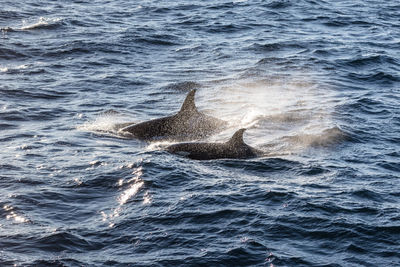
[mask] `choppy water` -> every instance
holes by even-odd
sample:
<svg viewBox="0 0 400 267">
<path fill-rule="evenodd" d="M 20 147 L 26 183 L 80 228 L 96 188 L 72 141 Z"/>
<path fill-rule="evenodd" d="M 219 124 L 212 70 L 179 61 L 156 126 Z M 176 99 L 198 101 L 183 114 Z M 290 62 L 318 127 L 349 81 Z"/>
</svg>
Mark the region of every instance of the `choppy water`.
<svg viewBox="0 0 400 267">
<path fill-rule="evenodd" d="M 18 1 L 4 0 L 0 8 L 0 266 L 247 266 L 400 266 L 400 92 L 400 5 L 398 1 L 235 1 L 215 0 L 196 3 L 189 1 Z M 169 154 L 162 150 L 166 143 L 148 143 L 122 138 L 112 131 L 116 122 L 141 121 L 172 114 L 178 110 L 187 92 L 198 87 L 196 102 L 202 112 L 230 121 L 229 129 L 209 139 L 213 141 L 225 141 L 238 127 L 248 127 L 245 137 L 246 143 L 268 152 L 271 156 L 249 160 L 227 160 L 195 161 Z"/>
</svg>

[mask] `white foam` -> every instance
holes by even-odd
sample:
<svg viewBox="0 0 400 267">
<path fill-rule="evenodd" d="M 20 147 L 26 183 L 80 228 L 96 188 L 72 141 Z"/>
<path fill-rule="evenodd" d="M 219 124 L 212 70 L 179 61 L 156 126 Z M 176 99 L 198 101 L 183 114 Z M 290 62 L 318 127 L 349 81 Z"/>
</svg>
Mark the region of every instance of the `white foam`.
<svg viewBox="0 0 400 267">
<path fill-rule="evenodd" d="M 226 139 L 236 130 L 240 128 L 247 128 L 245 139 L 247 143 L 259 147 L 278 150 L 285 148 L 288 154 L 295 153 L 318 143 L 330 142 L 335 138 L 339 131 L 330 131 L 330 129 L 336 128 L 331 115 L 333 111 L 333 93 L 329 88 L 323 87 L 305 74 L 290 77 L 265 79 L 258 80 L 253 77 L 248 79 L 230 80 L 223 83 L 218 82 L 214 85 L 215 91 L 212 101 L 216 107 L 213 115 L 230 122 L 231 126 L 228 133 L 226 132 L 221 135 L 221 141 Z M 213 114 L 213 108 L 209 111 Z M 330 137 L 324 138 L 325 134 Z"/>
<path fill-rule="evenodd" d="M 0 66 L 0 72 L 7 72 L 15 70 L 27 69 L 30 66 L 27 64 L 22 64 L 20 65 L 3 66 Z"/>
<path fill-rule="evenodd" d="M 50 18 L 40 17 L 36 22 L 29 24 L 28 23 L 28 22 L 24 20 L 23 23 L 24 25 L 19 29 L 22 30 L 31 30 L 44 27 L 55 24 L 59 23 L 62 19 L 60 18 Z"/>
<path fill-rule="evenodd" d="M 93 120 L 85 122 L 81 125 L 77 125 L 77 130 L 88 131 L 109 132 L 117 134 L 118 129 L 116 127 L 117 124 L 124 121 L 124 117 L 119 114 L 110 114 L 106 113 L 108 114 L 102 114 L 98 116 Z M 81 119 L 84 116 L 80 113 L 77 117 Z"/>
</svg>

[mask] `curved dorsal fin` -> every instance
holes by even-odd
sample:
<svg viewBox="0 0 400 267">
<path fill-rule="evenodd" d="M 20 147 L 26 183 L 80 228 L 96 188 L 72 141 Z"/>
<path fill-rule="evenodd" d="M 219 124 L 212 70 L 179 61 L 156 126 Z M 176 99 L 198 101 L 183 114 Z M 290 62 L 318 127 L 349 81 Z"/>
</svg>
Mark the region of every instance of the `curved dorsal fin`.
<svg viewBox="0 0 400 267">
<path fill-rule="evenodd" d="M 181 107 L 180 112 L 180 113 L 185 112 L 183 113 L 193 112 L 197 112 L 197 107 L 196 109 L 194 98 L 196 91 L 196 89 L 194 89 L 190 91 Z"/>
<path fill-rule="evenodd" d="M 243 138 L 243 134 L 246 129 L 244 128 L 237 130 L 230 139 L 227 143 L 231 145 L 238 146 L 244 144 Z"/>
</svg>

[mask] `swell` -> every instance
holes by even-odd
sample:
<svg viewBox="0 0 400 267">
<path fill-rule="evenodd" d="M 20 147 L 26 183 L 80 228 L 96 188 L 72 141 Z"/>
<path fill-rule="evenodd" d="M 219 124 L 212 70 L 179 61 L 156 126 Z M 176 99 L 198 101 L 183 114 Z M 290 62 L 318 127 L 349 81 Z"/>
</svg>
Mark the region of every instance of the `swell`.
<svg viewBox="0 0 400 267">
<path fill-rule="evenodd" d="M 399 127 L 398 98 L 399 69 L 397 33 L 398 4 L 390 3 L 307 1 L 290 1 L 235 1 L 196 3 L 123 3 L 75 1 L 68 4 L 31 1 L 27 3 L 6 3 L 0 14 L 2 44 L 0 56 L 6 64 L 0 66 L 1 81 L 0 130 L 2 134 L 0 228 L 1 265 L 53 266 L 200 265 L 311 266 L 396 265 L 399 255 L 398 162 Z M 246 142 L 269 151 L 287 154 L 246 160 L 221 160 L 197 162 L 171 156 L 144 143 L 92 131 L 113 129 L 116 123 L 127 116 L 135 122 L 170 112 L 177 104 L 174 95 L 197 88 L 200 94 L 198 105 L 218 117 L 226 118 L 236 127 L 246 125 L 249 129 Z M 225 139 L 228 132 L 214 138 Z"/>
<path fill-rule="evenodd" d="M 160 46 L 175 46 L 180 44 L 179 41 L 179 37 L 177 36 L 156 34 L 152 34 L 145 37 L 138 37 L 134 38 L 134 42 L 140 44 Z"/>
<path fill-rule="evenodd" d="M 22 59 L 28 57 L 27 55 L 21 52 L 15 50 L 15 49 L 6 48 L 2 47 L 4 48 L 0 48 L 0 58 L 8 60 L 13 60 Z"/>
<path fill-rule="evenodd" d="M 15 43 L 4 48 L 0 48 L 0 57 L 1 57 L 7 60 L 19 60 L 29 58 L 39 59 L 48 61 L 52 59 L 64 59 L 73 56 L 78 57 L 88 55 L 92 55 L 96 53 L 103 53 L 108 55 L 113 54 L 118 55 L 122 55 L 126 54 L 126 44 L 119 44 L 112 42 L 108 42 L 93 40 L 71 40 L 65 43 L 54 43 L 46 47 L 46 48 L 28 45 L 20 46 Z M 11 74 L 12 69 L 4 69 Z M 40 74 L 46 71 L 45 70 L 41 70 Z M 105 61 L 100 64 L 108 64 Z M 157 40 L 153 41 L 157 43 Z"/>
<path fill-rule="evenodd" d="M 400 76 L 383 71 L 376 70 L 378 71 L 374 71 L 365 73 L 351 73 L 348 75 L 349 79 L 353 80 L 354 81 L 372 83 L 376 83 L 384 85 L 392 85 L 396 82 L 400 81 Z"/>
<path fill-rule="evenodd" d="M 60 18 L 50 18 L 40 17 L 36 22 L 22 26 L 22 27 L 18 29 L 23 31 L 34 30 L 42 30 L 40 29 L 51 30 L 56 29 L 61 26 L 63 25 L 63 20 Z"/>
<path fill-rule="evenodd" d="M 5 34 L 9 33 L 15 35 L 13 34 L 17 34 L 20 32 L 32 32 L 38 30 L 55 30 L 62 26 L 67 24 L 60 18 L 52 18 L 40 17 L 34 22 L 28 22 L 24 20 L 23 21 L 23 25 L 18 27 L 16 26 L 10 26 L 2 27 L 1 30 L 3 34 Z M 22 14 L 21 17 L 25 17 Z M 0 17 L 1 19 L 1 15 L 0 13 Z"/>
<path fill-rule="evenodd" d="M 357 113 L 361 113 L 366 115 L 370 115 L 383 119 L 390 119 L 392 114 L 391 109 L 392 111 L 392 108 L 382 101 L 378 99 L 374 99 L 370 97 L 366 96 L 367 97 L 362 97 L 358 99 L 355 101 L 350 102 L 341 108 L 343 108 L 347 110 L 357 111 Z"/>
<path fill-rule="evenodd" d="M 25 237 L 18 235 L 13 236 L 14 242 L 7 241 L 8 238 L 3 239 L 0 244 L 19 253 L 32 253 L 32 248 L 35 248 L 43 252 L 48 253 L 57 253 L 65 251 L 70 251 L 75 253 L 79 253 L 86 252 L 92 250 L 97 250 L 102 248 L 104 246 L 99 242 L 93 241 L 75 234 L 68 230 L 60 230 L 53 233 L 42 234 L 38 233 L 34 236 Z"/>
<path fill-rule="evenodd" d="M 0 88 L 0 96 L 1 94 L 4 98 L 13 99 L 17 99 L 22 100 L 20 99 L 29 100 L 35 99 L 44 100 L 54 100 L 64 98 L 72 95 L 74 94 L 69 92 L 63 91 L 59 91 L 48 89 L 29 90 L 29 89 L 24 90 L 22 89 L 13 89 L 6 87 L 2 87 L 4 88 Z"/>
<path fill-rule="evenodd" d="M 374 67 L 381 66 L 391 65 L 399 67 L 400 63 L 397 59 L 387 55 L 383 55 L 375 54 L 377 55 L 365 56 L 367 57 L 359 56 L 344 60 L 337 60 L 336 63 L 345 67 L 358 68 Z"/>
</svg>

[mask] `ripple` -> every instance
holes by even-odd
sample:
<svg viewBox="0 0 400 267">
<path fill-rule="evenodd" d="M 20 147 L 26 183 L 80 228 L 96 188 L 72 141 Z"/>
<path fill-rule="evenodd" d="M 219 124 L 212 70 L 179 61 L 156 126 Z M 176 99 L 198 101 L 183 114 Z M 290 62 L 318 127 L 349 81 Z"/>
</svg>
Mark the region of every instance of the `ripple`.
<svg viewBox="0 0 400 267">
<path fill-rule="evenodd" d="M 141 38 L 137 38 L 136 37 L 135 42 L 140 43 L 151 45 L 162 46 L 175 46 L 181 44 L 177 41 L 180 39 L 176 36 L 168 35 L 162 35 L 154 34 L 156 35 L 152 35 Z"/>
<path fill-rule="evenodd" d="M 345 66 L 348 66 L 356 68 L 371 67 L 375 67 L 376 65 L 397 64 L 396 60 L 394 58 L 383 55 L 370 55 L 372 56 L 362 57 L 356 57 L 348 60 L 344 60 L 342 64 Z"/>
<path fill-rule="evenodd" d="M 246 172 L 253 172 L 251 171 L 260 172 L 278 172 L 292 170 L 302 165 L 298 162 L 292 161 L 279 158 L 270 159 L 259 161 L 245 161 L 227 160 L 221 161 L 221 164 L 229 168 L 238 169 L 242 170 Z"/>
<path fill-rule="evenodd" d="M 2 47 L 1 49 L 0 47 L 0 57 L 7 60 L 15 60 L 22 59 L 28 57 L 27 55 L 19 51 L 17 51 L 14 49 Z M 2 72 L 8 71 L 8 69 L 4 68 L 2 68 L 1 71 Z"/>
<path fill-rule="evenodd" d="M 285 1 L 271 1 L 267 4 L 264 5 L 267 7 L 273 9 L 283 9 L 291 7 L 292 5 L 291 1 L 287 0 L 283 0 Z"/>
<path fill-rule="evenodd" d="M 362 98 L 355 100 L 357 101 L 350 102 L 346 104 L 345 109 L 364 113 L 370 115 L 378 116 L 382 116 L 384 118 L 390 118 L 391 116 L 391 112 L 389 111 L 389 107 L 388 107 L 381 101 L 369 98 L 370 97 L 362 97 Z"/>
<path fill-rule="evenodd" d="M 303 44 L 300 42 L 271 42 L 273 43 L 262 44 L 256 43 L 250 46 L 249 49 L 254 50 L 258 52 L 272 52 L 285 50 L 302 49 L 306 49 L 307 47 Z M 263 61 L 270 61 L 271 63 L 271 59 L 263 59 L 259 61 L 259 63 L 263 63 Z M 276 60 L 281 59 L 279 60 L 284 60 L 281 58 L 276 58 Z"/>
<path fill-rule="evenodd" d="M 400 77 L 391 74 L 386 72 L 380 71 L 376 72 L 368 73 L 351 73 L 348 75 L 350 79 L 355 80 L 366 82 L 378 83 L 382 84 L 386 84 L 390 85 L 396 82 L 400 81 Z"/>
<path fill-rule="evenodd" d="M 393 2 L 344 1 L 255 1 L 159 2 L 143 1 L 138 5 L 125 1 L 74 1 L 67 3 L 35 0 L 15 2 L 4 0 L 0 12 L 0 58 L 4 61 L 0 66 L 0 170 L 0 229 L 1 265 L 60 266 L 144 265 L 217 266 L 253 265 L 258 266 L 347 266 L 355 265 L 395 266 L 400 258 L 398 163 L 399 125 L 398 90 L 400 63 L 398 56 L 398 4 Z M 246 142 L 271 154 L 267 156 L 248 160 L 220 160 L 201 162 L 171 156 L 160 149 L 164 144 L 147 144 L 116 135 L 115 130 L 122 121 L 143 121 L 168 114 L 177 104 L 174 95 L 198 88 L 202 96 L 198 105 L 209 114 L 231 122 L 231 128 L 209 139 L 222 142 L 235 128 L 250 127 Z"/>
<path fill-rule="evenodd" d="M 234 23 L 226 24 L 219 23 L 216 23 L 209 25 L 205 28 L 207 29 L 206 31 L 210 33 L 216 34 L 227 33 L 233 33 L 240 32 L 248 30 L 251 30 L 252 28 L 248 26 L 233 24 Z"/>
<path fill-rule="evenodd" d="M 365 189 L 361 189 L 363 190 L 357 190 L 351 193 L 354 195 L 354 196 L 359 198 L 371 200 L 379 202 L 383 202 L 384 198 L 379 194 L 372 191 Z"/>
<path fill-rule="evenodd" d="M 37 266 L 78 266 L 85 265 L 85 263 L 74 259 L 64 258 L 57 258 L 59 259 L 41 260 L 35 260 L 31 262 L 27 262 L 28 265 Z"/>
<path fill-rule="evenodd" d="M 399 172 L 400 171 L 400 167 L 398 163 L 396 162 L 386 161 L 384 161 L 377 164 L 377 165 L 387 170 L 395 172 Z M 398 143 L 397 141 L 399 140 L 395 141 Z"/>
<path fill-rule="evenodd" d="M 48 29 L 55 29 L 63 24 L 63 22 L 61 18 L 50 18 L 40 17 L 37 21 L 31 24 L 29 24 L 25 22 L 26 25 L 25 25 L 20 28 L 20 30 L 24 31 L 29 30 Z"/>
<path fill-rule="evenodd" d="M 11 170 L 16 171 L 21 170 L 21 168 L 17 166 L 10 164 L 0 164 L 0 169 L 7 170 Z"/>
<path fill-rule="evenodd" d="M 44 89 L 32 90 L 13 89 L 5 87 L 7 88 L 0 88 L 0 95 L 3 95 L 9 98 L 31 99 L 42 99 L 46 100 L 64 98 L 64 97 L 72 95 L 74 93 L 69 92 L 65 92 L 46 89 L 42 90 Z"/>
<path fill-rule="evenodd" d="M 26 218 L 22 215 L 21 215 L 19 211 L 15 211 L 17 210 L 13 207 L 9 205 L 5 205 L 4 204 L 3 209 L 7 215 L 6 214 L 6 218 L 7 220 L 11 220 L 15 223 L 26 223 L 30 222 L 30 220 Z"/>
<path fill-rule="evenodd" d="M 57 232 L 37 238 L 31 241 L 36 247 L 44 251 L 53 253 L 56 252 L 69 251 L 77 253 L 82 252 L 86 252 L 92 250 L 96 250 L 100 249 L 105 246 L 102 243 L 86 239 L 76 234 L 74 234 L 68 231 L 57 231 Z"/>
</svg>

